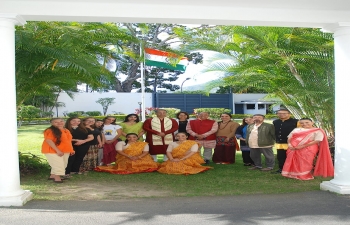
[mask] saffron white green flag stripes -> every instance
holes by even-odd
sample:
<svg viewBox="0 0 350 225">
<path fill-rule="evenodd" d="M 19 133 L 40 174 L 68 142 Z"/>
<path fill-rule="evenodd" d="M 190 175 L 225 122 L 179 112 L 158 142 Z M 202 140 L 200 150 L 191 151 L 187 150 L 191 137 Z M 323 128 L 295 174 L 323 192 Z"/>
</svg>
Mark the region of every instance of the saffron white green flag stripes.
<svg viewBox="0 0 350 225">
<path fill-rule="evenodd" d="M 157 50 L 155 49 L 145 48 L 145 64 L 149 66 L 153 66 L 158 67 L 174 70 L 185 71 L 188 64 L 188 59 L 185 57 L 180 57 L 177 55 L 173 53 Z"/>
</svg>

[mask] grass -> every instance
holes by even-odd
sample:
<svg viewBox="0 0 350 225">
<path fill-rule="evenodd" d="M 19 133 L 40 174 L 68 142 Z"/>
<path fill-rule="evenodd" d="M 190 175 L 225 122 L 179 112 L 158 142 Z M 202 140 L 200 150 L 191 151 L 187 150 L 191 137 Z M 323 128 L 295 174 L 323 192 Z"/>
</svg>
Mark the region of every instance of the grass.
<svg viewBox="0 0 350 225">
<path fill-rule="evenodd" d="M 43 132 L 47 127 L 48 129 L 49 125 L 27 125 L 19 128 L 18 129 L 18 150 L 23 153 L 31 153 L 37 155 L 41 155 L 41 146 L 43 139 Z"/>
<path fill-rule="evenodd" d="M 254 171 L 247 170 L 243 165 L 241 153 L 237 152 L 236 159 L 236 163 L 231 165 L 223 165 L 209 164 L 214 168 L 201 174 L 187 176 L 179 175 L 171 175 L 161 174 L 156 172 L 150 173 L 126 175 L 115 175 L 106 173 L 90 172 L 86 175 L 77 175 L 64 183 L 58 185 L 48 181 L 47 178 L 50 171 L 42 171 L 38 174 L 23 176 L 21 179 L 22 188 L 31 190 L 35 195 L 34 199 L 53 200 L 62 200 L 69 199 L 73 200 L 90 199 L 109 200 L 134 197 L 154 197 L 177 196 L 208 196 L 268 194 L 299 192 L 319 190 L 319 184 L 324 180 L 329 180 L 322 178 L 316 178 L 310 181 L 302 181 L 285 178 L 277 174 L 272 174 L 268 172 Z M 29 152 L 40 155 L 40 148 L 42 141 L 42 131 L 47 127 L 43 125 L 34 125 L 21 127 L 18 132 L 19 150 L 23 152 Z M 71 195 L 62 193 L 67 193 L 74 191 Z M 78 191 L 81 194 L 73 194 Z"/>
</svg>

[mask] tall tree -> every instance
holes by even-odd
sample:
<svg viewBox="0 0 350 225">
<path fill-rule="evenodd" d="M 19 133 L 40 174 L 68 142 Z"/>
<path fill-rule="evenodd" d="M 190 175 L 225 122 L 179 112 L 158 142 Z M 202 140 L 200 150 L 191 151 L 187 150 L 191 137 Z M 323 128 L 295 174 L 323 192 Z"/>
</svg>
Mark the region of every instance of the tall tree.
<svg viewBox="0 0 350 225">
<path fill-rule="evenodd" d="M 140 88 L 141 84 L 138 80 L 140 77 L 140 62 L 144 59 L 140 55 L 140 48 L 147 47 L 172 52 L 182 55 L 186 55 L 193 63 L 201 62 L 201 54 L 192 54 L 188 52 L 176 51 L 171 47 L 175 44 L 183 44 L 177 37 L 176 30 L 184 30 L 185 26 L 170 24 L 145 24 L 123 23 L 117 25 L 127 29 L 127 33 L 135 38 L 139 39 L 139 42 L 131 41 L 122 41 L 121 44 L 123 47 L 123 53 L 117 52 L 114 54 L 115 82 L 109 86 L 118 92 L 129 92 L 133 89 Z M 151 85 L 153 89 L 147 88 L 146 91 L 150 91 L 156 89 L 155 87 L 160 87 L 167 88 L 171 90 L 175 90 L 179 88 L 175 85 L 174 87 L 171 83 L 165 83 L 162 81 L 175 81 L 182 72 L 169 70 L 169 69 L 146 67 L 145 80 L 146 85 Z M 126 78 L 123 80 L 121 75 L 126 75 Z"/>
<path fill-rule="evenodd" d="M 105 116 L 108 110 L 109 106 L 115 103 L 115 101 L 114 103 L 115 98 L 110 98 L 106 97 L 108 98 L 100 98 L 95 102 L 98 103 L 102 106 L 103 110 L 103 115 Z"/>
</svg>

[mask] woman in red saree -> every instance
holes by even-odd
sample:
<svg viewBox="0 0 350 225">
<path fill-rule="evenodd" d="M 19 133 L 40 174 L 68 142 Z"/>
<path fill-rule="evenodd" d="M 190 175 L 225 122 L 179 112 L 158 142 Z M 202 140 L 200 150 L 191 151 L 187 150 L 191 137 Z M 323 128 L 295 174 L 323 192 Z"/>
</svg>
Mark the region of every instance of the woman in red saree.
<svg viewBox="0 0 350 225">
<path fill-rule="evenodd" d="M 313 123 L 311 119 L 307 118 L 304 118 L 299 121 L 302 128 L 295 128 L 290 134 L 288 139 L 288 143 L 287 158 L 282 171 L 282 176 L 302 180 L 309 180 L 314 179 L 313 175 L 316 176 L 330 177 L 334 175 L 334 169 L 330 153 L 326 134 L 322 129 L 313 127 Z M 314 160 L 317 155 L 316 164 L 314 168 Z"/>
<path fill-rule="evenodd" d="M 168 160 L 162 163 L 158 171 L 158 172 L 168 174 L 185 174 L 183 175 L 196 174 L 205 171 L 212 168 L 210 167 L 200 165 L 205 163 L 199 152 L 199 144 L 196 142 L 191 140 L 187 140 L 188 134 L 184 132 L 178 132 L 176 136 L 177 141 L 170 143 L 167 149 L 167 154 Z"/>
<path fill-rule="evenodd" d="M 130 133 L 126 135 L 126 141 L 121 141 L 117 143 L 115 148 L 118 153 L 116 157 L 116 161 L 115 166 L 100 166 L 94 169 L 95 171 L 102 172 L 108 172 L 114 174 L 130 174 L 137 173 L 152 172 L 158 170 L 158 163 L 154 162 L 153 159 L 149 153 L 149 148 L 148 143 L 138 141 L 138 135 L 134 133 Z"/>
</svg>

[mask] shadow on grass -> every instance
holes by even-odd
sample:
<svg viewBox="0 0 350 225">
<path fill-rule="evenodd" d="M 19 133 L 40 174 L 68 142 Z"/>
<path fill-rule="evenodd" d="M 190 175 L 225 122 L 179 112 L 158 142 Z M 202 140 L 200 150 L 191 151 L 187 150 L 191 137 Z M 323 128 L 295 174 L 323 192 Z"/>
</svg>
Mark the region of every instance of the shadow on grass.
<svg viewBox="0 0 350 225">
<path fill-rule="evenodd" d="M 319 184 L 324 180 L 330 179 L 317 178 L 309 181 L 301 181 L 282 177 L 280 174 L 271 174 L 270 172 L 254 171 L 249 170 L 242 165 L 241 159 L 238 159 L 236 164 L 226 165 L 221 165 L 211 164 L 212 169 L 200 174 L 192 175 L 168 175 L 155 172 L 151 173 L 147 173 L 126 175 L 118 175 L 91 171 L 84 175 L 75 175 L 63 184 L 58 185 L 48 181 L 49 171 L 42 171 L 41 173 L 22 177 L 22 184 L 24 189 L 32 190 L 35 194 L 35 199 L 43 199 L 52 200 L 57 199 L 57 195 L 51 194 L 51 189 L 55 190 L 59 192 L 64 192 L 69 189 L 80 190 L 81 193 L 86 193 L 86 196 L 82 195 L 73 195 L 61 196 L 60 199 L 83 200 L 116 200 L 122 198 L 162 197 L 167 196 L 177 197 L 190 196 L 228 196 L 245 195 L 266 194 L 287 193 L 311 191 L 319 190 Z"/>
</svg>

